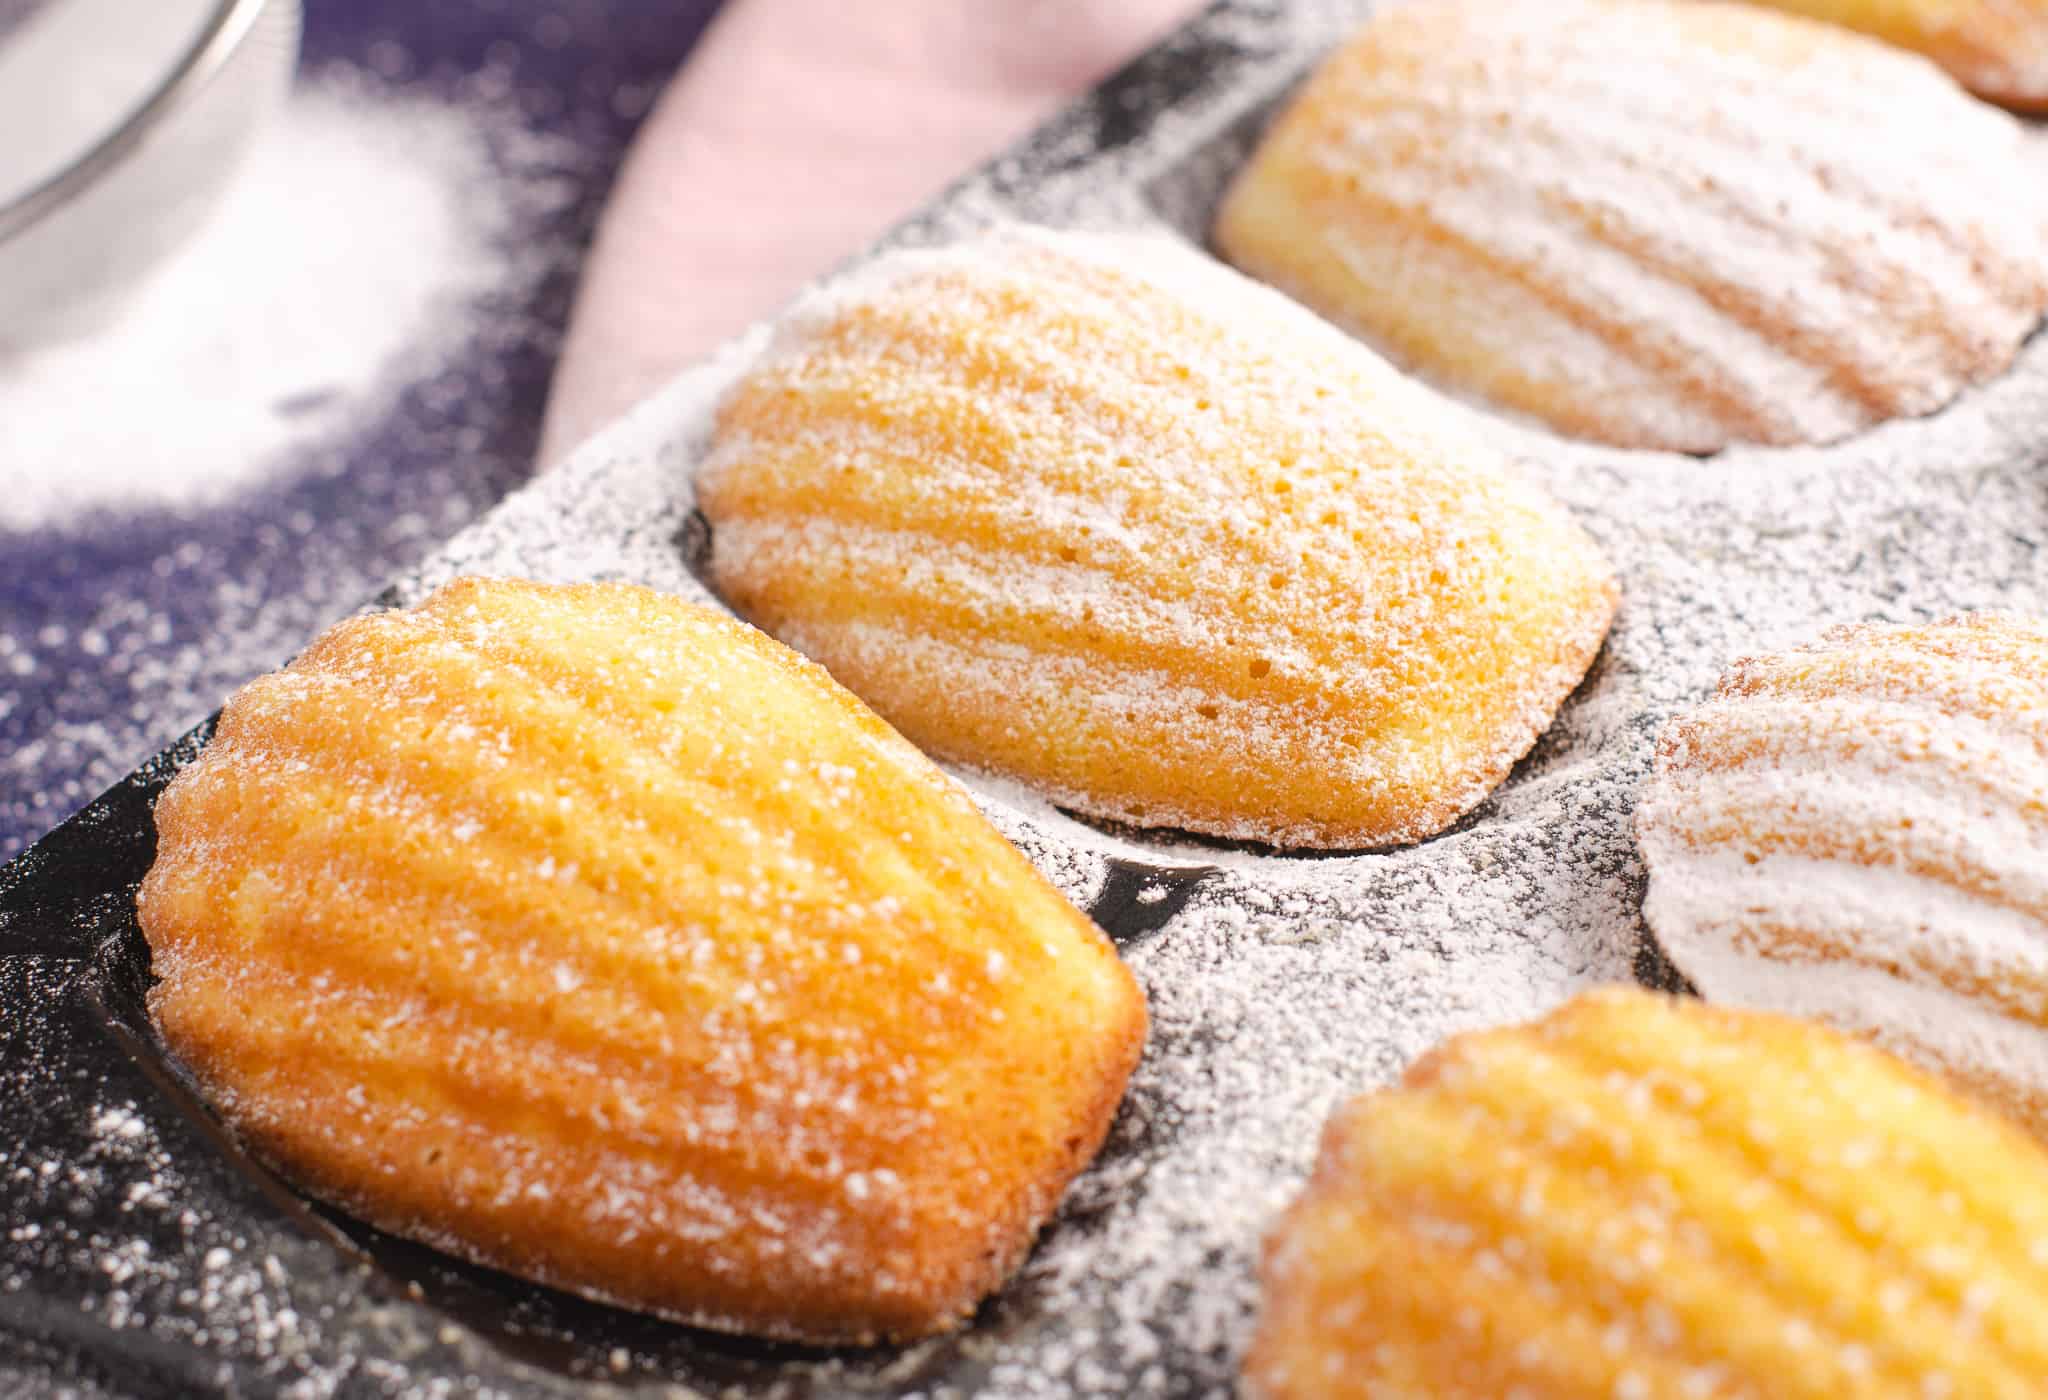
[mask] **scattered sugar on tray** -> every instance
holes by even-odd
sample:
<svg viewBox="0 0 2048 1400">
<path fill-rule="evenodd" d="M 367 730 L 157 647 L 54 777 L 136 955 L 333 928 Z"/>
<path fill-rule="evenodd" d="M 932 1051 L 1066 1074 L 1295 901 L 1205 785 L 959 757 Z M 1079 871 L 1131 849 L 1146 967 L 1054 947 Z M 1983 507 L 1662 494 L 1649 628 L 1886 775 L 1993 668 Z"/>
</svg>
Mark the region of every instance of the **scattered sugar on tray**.
<svg viewBox="0 0 2048 1400">
<path fill-rule="evenodd" d="M 1297 1187 L 1330 1104 L 1394 1073 L 1453 1029 L 1525 1017 L 1586 982 L 1627 977 L 1636 949 L 1639 878 L 1627 816 L 1659 720 L 1700 697 L 1733 656 L 1804 639 L 1829 621 L 1920 616 L 1993 603 L 2046 611 L 2033 444 L 2048 439 L 2048 360 L 2035 344 L 2016 373 L 1927 422 L 1892 425 L 1827 452 L 1735 452 L 1715 463 L 1584 449 L 1508 423 L 1487 426 L 1541 481 L 1571 502 L 1624 568 L 1627 603 L 1603 665 L 1516 777 L 1460 831 L 1404 852 L 1292 862 L 1253 850 L 1096 831 L 1005 785 L 963 774 L 980 804 L 1073 897 L 1087 902 L 1105 887 L 1110 858 L 1220 867 L 1178 916 L 1129 951 L 1161 1026 L 1109 1148 L 1046 1236 L 994 1321 L 951 1346 L 994 1365 L 991 1394 L 1072 1395 L 1082 1360 L 1105 1396 L 1156 1383 L 1173 1392 L 1226 1387 L 1249 1322 L 1251 1257 L 1277 1203 Z M 561 578 L 626 577 L 705 598 L 673 546 L 688 518 L 687 469 L 726 365 L 691 377 L 430 561 L 414 584 L 475 568 Z M 1117 150 L 1109 179 L 1144 182 L 1182 229 L 1199 230 L 1207 175 L 1182 176 L 1193 154 L 1139 139 Z M 1016 203 L 977 180 L 923 234 L 955 234 Z M 749 1380 L 736 1394 L 791 1392 L 847 1371 L 840 1363 L 787 1363 L 782 1380 Z M 1094 1318 L 1096 1357 L 1082 1358 L 1060 1340 L 1072 1317 Z M 1048 213 L 1091 201 L 1086 175 L 1069 173 Z M 364 1369 L 396 1386 L 421 1380 L 403 1365 L 377 1362 Z M 1299 59 L 1270 66 L 1272 91 Z"/>
<path fill-rule="evenodd" d="M 1922 616 L 1994 601 L 2048 612 L 2028 464 L 2031 441 L 2048 437 L 2048 360 L 2036 344 L 2018 372 L 1938 419 L 1895 424 L 1828 452 L 1732 452 L 1708 470 L 1691 460 L 1564 445 L 1546 434 L 1502 421 L 1485 429 L 1578 511 L 1624 569 L 1624 613 L 1593 678 L 1503 790 L 1458 830 L 1420 846 L 1385 854 L 1304 860 L 1164 836 L 1104 832 L 1066 819 L 1040 796 L 970 773 L 962 775 L 988 814 L 1073 896 L 1086 902 L 1104 889 L 1109 859 L 1214 870 L 1164 929 L 1126 950 L 1147 989 L 1156 1026 L 1148 1052 L 1107 1150 L 1042 1240 L 1012 1295 L 1025 1300 L 1021 1322 L 1000 1315 L 972 1337 L 993 1358 L 992 1394 L 1051 1397 L 1080 1390 L 1084 1373 L 1103 1395 L 1163 1374 L 1172 1388 L 1224 1387 L 1255 1305 L 1252 1268 L 1259 1239 L 1306 1171 L 1328 1109 L 1460 1029 L 1526 1019 L 1585 985 L 1631 977 L 1641 945 L 1640 870 L 1628 821 L 1659 719 L 1698 697 L 1735 655 L 1806 638 L 1830 621 Z M 467 568 L 535 568 L 567 578 L 597 569 L 702 596 L 680 560 L 641 543 L 681 525 L 689 447 L 732 364 L 686 380 L 575 463 L 457 541 L 425 576 Z M 1108 1319 L 1086 1357 L 1030 1321 L 1087 1316 Z M 646 509 L 677 523 L 650 530 L 626 511 Z"/>
<path fill-rule="evenodd" d="M 366 93 L 359 84 L 330 77 L 301 87 L 262 137 L 217 215 L 140 291 L 105 332 L 64 344 L 0 354 L 0 455 L 12 487 L 0 501 L 0 527 L 27 528 L 98 508 L 201 507 L 284 467 L 291 447 L 380 413 L 402 385 L 433 371 L 477 329 L 477 302 L 510 279 L 509 202 L 491 176 L 491 157 L 470 116 L 458 107 Z"/>
<path fill-rule="evenodd" d="M 327 365 L 347 392 L 285 420 L 267 402 L 219 399 L 234 387 L 223 380 L 196 402 L 159 376 L 140 385 L 143 408 L 102 411 L 102 385 L 72 408 L 44 403 L 32 423 L 20 412 L 0 413 L 0 470 L 15 488 L 0 506 L 0 534 L 18 505 L 60 532 L 72 517 L 44 484 L 26 483 L 8 445 L 23 431 L 64 458 L 63 480 L 116 490 L 111 471 L 57 443 L 64 434 L 146 434 L 129 458 L 141 462 L 165 452 L 175 469 L 137 487 L 158 504 L 180 510 L 222 480 L 246 489 L 351 470 L 380 490 L 378 471 L 351 460 L 371 431 L 397 430 L 446 452 L 448 464 L 426 463 L 398 496 L 425 504 L 373 520 L 325 520 L 300 507 L 253 524 L 234 578 L 222 579 L 206 536 L 167 544 L 135 587 L 115 592 L 63 641 L 0 624 L 0 673 L 35 674 L 47 708 L 21 744 L 0 744 L 0 859 L 215 707 L 231 688 L 283 660 L 324 624 L 375 594 L 388 580 L 389 559 L 414 557 L 474 517 L 479 459 L 491 461 L 487 425 L 504 407 L 490 382 L 470 399 L 421 412 L 394 413 L 403 385 L 475 377 L 472 351 L 510 354 L 544 344 L 552 332 L 531 317 L 535 289 L 574 253 L 555 221 L 572 193 L 563 176 L 574 155 L 562 139 L 526 130 L 516 110 L 483 83 L 459 85 L 440 97 L 386 101 L 364 80 L 338 68 L 312 77 L 298 97 L 335 156 L 398 163 L 400 199 L 390 211 L 376 198 L 333 219 L 313 242 L 345 261 L 365 253 L 397 263 L 390 275 L 432 295 L 432 315 L 411 317 L 411 339 L 380 365 L 352 333 L 319 359 L 322 331 L 307 327 L 309 352 L 278 357 L 288 365 Z M 242 375 L 259 388 L 276 367 L 256 362 L 246 343 L 211 372 L 189 346 L 169 357 L 193 374 Z M 445 235 L 394 250 L 388 240 L 406 210 L 445 210 Z M 107 353 L 144 375 L 157 369 L 107 340 L 53 349 L 64 366 Z M 271 443 L 258 418 L 279 427 L 270 460 L 232 461 L 233 442 Z M 247 298 L 235 320 L 261 346 L 271 312 Z M 280 305 L 316 311 L 327 292 L 313 285 L 280 291 Z M 253 267 L 290 272 L 297 239 L 257 256 Z M 0 367 L 0 405 L 27 400 L 27 390 Z M 377 346 L 405 307 L 375 307 Z M 469 258 L 466 267 L 427 266 L 435 248 Z M 17 708 L 19 696 L 0 685 L 0 721 Z M 176 624 L 160 610 L 164 596 L 179 597 Z M 217 306 L 195 318 L 200 327 L 220 325 Z M 353 307 L 340 326 L 360 325 Z"/>
</svg>

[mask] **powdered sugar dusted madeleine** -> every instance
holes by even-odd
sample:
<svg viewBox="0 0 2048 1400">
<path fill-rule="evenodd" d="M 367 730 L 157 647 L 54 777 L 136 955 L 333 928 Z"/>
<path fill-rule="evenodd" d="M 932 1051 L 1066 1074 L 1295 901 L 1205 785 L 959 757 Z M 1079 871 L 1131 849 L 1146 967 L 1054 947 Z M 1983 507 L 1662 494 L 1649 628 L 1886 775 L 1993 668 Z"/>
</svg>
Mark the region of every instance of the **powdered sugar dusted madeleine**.
<svg viewBox="0 0 2048 1400">
<path fill-rule="evenodd" d="M 1291 846 L 1368 847 L 1437 832 L 1485 795 L 1538 735 L 1590 663 L 1616 606 L 1613 575 L 1583 530 L 1462 426 L 1462 412 L 1411 385 L 1364 349 L 1284 299 L 1165 239 L 1016 232 L 934 253 L 897 254 L 802 307 L 723 403 L 699 485 L 716 585 L 745 614 L 820 661 L 927 751 L 1019 777 L 1065 804 L 1104 817 Z"/>
<path fill-rule="evenodd" d="M 955 785 L 814 666 L 727 616 L 639 588 L 464 580 L 415 609 L 352 619 L 231 700 L 210 743 L 158 805 L 159 854 L 138 899 L 159 982 L 148 1002 L 165 1038 L 236 1133 L 308 1189 L 386 1227 L 535 1279 L 713 1327 L 822 1341 L 913 1336 L 953 1325 L 1014 1266 L 1067 1181 L 1099 1145 L 1145 1034 L 1142 995 L 1108 943 L 989 827 Z"/>
<path fill-rule="evenodd" d="M 1262 1314 L 1247 1365 L 1252 1394 L 1275 1400 L 1354 1396 L 1385 1400 L 1582 1400 L 1593 1397 L 1645 1400 L 1925 1400 L 1929 1395 L 2004 1400 L 2038 1396 L 2048 1362 L 2048 1153 L 2023 1133 L 1887 1054 L 1809 1022 L 1613 988 L 1585 995 L 1536 1024 L 1457 1037 L 1422 1059 L 1398 1088 L 1356 1099 L 1332 1118 L 1312 1181 L 1267 1241 Z"/>
<path fill-rule="evenodd" d="M 1934 1066 L 2048 1134 L 2048 625 L 2012 616 L 1969 615 L 1926 626 L 1864 625 L 1835 630 L 1814 646 L 1736 664 L 1712 701 L 1668 724 L 1636 817 L 1650 880 L 1644 913 L 1667 953 L 1707 997 L 1820 1016 Z"/>
<path fill-rule="evenodd" d="M 1576 435 L 1622 446 L 1708 452 L 1738 441 L 1779 444 L 1831 441 L 1892 417 L 1927 413 L 2007 366 L 2048 305 L 2048 188 L 2013 119 L 1968 97 L 1928 62 L 1841 29 L 1747 5 L 1675 0 L 1447 0 L 1383 10 L 1318 70 L 1273 127 L 1228 194 L 1213 235 L 1229 259 L 1344 324 L 1433 380 Z"/>
<path fill-rule="evenodd" d="M 2042 0 L 1762 0 L 1768 4 L 1869 33 L 1888 42 L 1932 58 L 1969 89 L 1990 100 L 2025 111 L 2048 111 L 2048 4 Z"/>
</svg>

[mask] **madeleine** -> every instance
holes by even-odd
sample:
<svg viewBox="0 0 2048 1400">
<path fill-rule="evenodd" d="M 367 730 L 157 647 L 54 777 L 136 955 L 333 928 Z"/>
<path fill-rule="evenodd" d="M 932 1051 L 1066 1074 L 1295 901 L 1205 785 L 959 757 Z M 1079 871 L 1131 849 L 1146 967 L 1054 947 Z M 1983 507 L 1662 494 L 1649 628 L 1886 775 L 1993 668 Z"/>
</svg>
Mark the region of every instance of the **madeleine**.
<svg viewBox="0 0 2048 1400">
<path fill-rule="evenodd" d="M 713 1328 L 826 1343 L 914 1337 L 957 1325 L 1016 1265 L 1067 1183 L 1099 1147 L 1146 1032 L 1142 995 L 1106 940 L 1052 890 L 953 784 L 815 666 L 725 615 L 639 588 L 462 580 L 417 607 L 344 621 L 288 667 L 238 692 L 204 753 L 172 782 L 158 806 L 159 853 L 138 898 L 159 981 L 148 1003 L 166 1041 L 234 1132 L 301 1186 L 382 1227 L 544 1283 Z"/>
<path fill-rule="evenodd" d="M 1020 779 L 1057 802 L 1101 818 L 1284 846 L 1362 848 L 1417 840 L 1440 830 L 1485 797 L 1536 739 L 1593 660 L 1617 603 L 1614 575 L 1585 530 L 1467 429 L 1464 417 L 1304 310 L 1165 239 L 1018 232 L 931 252 L 890 255 L 802 305 L 721 407 L 699 484 L 715 585 L 742 613 L 817 660 L 929 753 Z"/>
</svg>

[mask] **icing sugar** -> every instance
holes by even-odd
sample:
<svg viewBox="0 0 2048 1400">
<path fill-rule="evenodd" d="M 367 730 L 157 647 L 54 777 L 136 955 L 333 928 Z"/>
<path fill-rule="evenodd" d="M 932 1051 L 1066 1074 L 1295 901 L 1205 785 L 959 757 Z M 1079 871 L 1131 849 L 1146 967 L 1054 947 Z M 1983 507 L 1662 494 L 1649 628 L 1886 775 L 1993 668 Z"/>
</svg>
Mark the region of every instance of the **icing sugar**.
<svg viewBox="0 0 2048 1400">
<path fill-rule="evenodd" d="M 1165 926 L 1126 949 L 1152 1004 L 1154 1031 L 1118 1127 L 1011 1289 L 958 1346 L 1005 1396 L 1226 1391 L 1253 1319 L 1255 1263 L 1263 1231 L 1309 1169 L 1327 1112 L 1349 1094 L 1390 1081 L 1415 1056 L 1454 1031 L 1535 1016 L 1586 986 L 1658 971 L 1638 914 L 1644 878 L 1630 819 L 1662 720 L 1700 698 L 1734 657 L 1809 639 L 1831 623 L 1869 618 L 1917 619 L 1990 604 L 2048 612 L 2047 531 L 2034 470 L 2048 436 L 2048 347 L 2035 339 L 2012 371 L 1931 418 L 1896 421 L 1830 448 L 1732 449 L 1712 461 L 1572 443 L 1528 425 L 1474 412 L 1470 422 L 1576 512 L 1622 573 L 1622 613 L 1592 674 L 1505 785 L 1454 831 L 1411 848 L 1373 855 L 1305 858 L 1080 823 L 1016 784 L 962 771 L 985 811 L 1074 899 L 1100 898 L 1123 860 L 1205 875 Z M 550 578 L 623 577 L 709 599 L 690 567 L 691 468 L 703 456 L 710 406 L 767 338 L 759 331 L 637 410 L 562 469 L 453 542 L 405 589 L 409 597 L 463 570 L 495 570 Z M 1118 148 L 1088 183 L 1056 175 L 1029 211 L 1066 225 L 1151 228 L 1200 242 L 1221 181 L 1249 143 L 1256 114 L 1345 19 L 1301 10 L 1287 50 L 1240 55 L 1228 97 L 1164 119 L 1150 138 Z M 903 234 L 911 242 L 961 236 L 1020 211 L 997 167 Z M 819 1374 L 791 1367 L 790 1390 Z"/>
<path fill-rule="evenodd" d="M 2048 95 L 2048 14 L 2035 5 L 2004 0 L 1774 0 L 1766 0 L 1777 7 L 1855 28 L 1932 57 L 1968 87 L 1994 100 L 2037 112 Z"/>
<path fill-rule="evenodd" d="M 135 293 L 103 332 L 48 346 L 0 348 L 0 465 L 10 488 L 0 495 L 0 530 L 63 524 L 97 508 L 191 510 L 216 503 L 298 464 L 308 445 L 386 410 L 406 386 L 438 372 L 488 325 L 489 298 L 532 275 L 532 254 L 509 241 L 521 211 L 542 194 L 531 180 L 503 179 L 479 123 L 463 106 L 424 99 L 396 100 L 343 73 L 303 85 L 267 126 L 215 215 Z"/>
<path fill-rule="evenodd" d="M 1290 846 L 1382 848 L 1442 829 L 1484 796 L 1534 740 L 1591 660 L 1615 603 L 1607 566 L 1569 517 L 1525 483 L 1448 408 L 1304 309 L 1166 238 L 1005 234 L 877 261 L 796 308 L 762 359 L 720 406 L 718 440 L 696 477 L 714 540 L 710 574 L 744 615 L 828 665 L 907 735 L 936 752 L 1059 785 L 1064 802 L 1105 817 Z"/>
<path fill-rule="evenodd" d="M 1151 1001 L 1155 1033 L 1108 1148 L 1076 1187 L 1015 1283 L 962 1339 L 875 1359 L 789 1360 L 743 1393 L 817 1393 L 868 1385 L 939 1391 L 948 1364 L 992 1395 L 1033 1396 L 1228 1393 L 1251 1325 L 1256 1251 L 1278 1207 L 1301 1185 L 1328 1111 L 1458 1029 L 1531 1017 L 1588 984 L 1629 979 L 1643 965 L 1642 884 L 1630 813 L 1662 721 L 1702 698 L 1733 657 L 1807 640 L 1831 622 L 1923 618 L 1994 605 L 2048 613 L 2048 528 L 2039 476 L 2048 445 L 2048 348 L 2037 336 L 2011 371 L 1928 419 L 1892 423 L 1827 449 L 1733 450 L 1712 461 L 1584 446 L 1483 413 L 1472 421 L 1587 524 L 1623 575 L 1623 612 L 1592 675 L 1505 785 L 1454 831 L 1404 851 L 1312 859 L 1085 825 L 1010 784 L 961 773 L 983 808 L 1070 897 L 1087 904 L 1111 894 L 1127 861 L 1206 874 L 1163 925 L 1125 950 Z M 1097 105 L 1078 108 L 1038 141 L 969 180 L 900 235 L 901 241 L 945 241 L 1021 214 L 1060 224 L 1161 229 L 1200 246 L 1221 184 L 1242 160 L 1264 112 L 1365 8 L 1346 2 L 1213 9 L 1173 44 L 1190 62 L 1158 69 L 1157 119 L 1134 133 Z M 440 552 L 402 588 L 409 600 L 461 571 L 516 573 L 545 579 L 624 578 L 708 599 L 690 566 L 691 469 L 701 457 L 711 403 L 763 338 L 758 332 L 676 383 Z M 434 1393 L 404 1356 L 363 1361 L 362 1376 L 392 1390 Z M 219 699 L 183 670 L 173 677 L 191 703 Z"/>
<path fill-rule="evenodd" d="M 220 210 L 104 335 L 0 358 L 0 553 L 22 566 L 16 616 L 0 616 L 0 860 L 215 708 L 231 688 L 284 661 L 319 628 L 374 595 L 394 568 L 460 528 L 522 472 L 505 367 L 552 347 L 544 284 L 567 276 L 573 254 L 562 218 L 578 196 L 574 142 L 529 130 L 497 69 L 397 101 L 357 70 L 338 65 L 303 79 Z M 95 514 L 117 507 L 140 512 L 105 536 L 122 540 L 125 566 L 104 561 Z M 79 611 L 80 576 L 101 590 Z M 232 569 L 219 562 L 225 541 L 237 552 Z"/>
<path fill-rule="evenodd" d="M 1420 373 L 1587 437 L 1624 445 L 1712 451 L 1731 441 L 1829 441 L 1894 415 L 1930 412 L 1968 383 L 1997 372 L 2048 305 L 2048 281 L 2037 264 L 2048 213 L 2015 120 L 1969 97 L 1929 64 L 1848 32 L 1742 5 L 1589 0 L 1523 7 L 1450 0 L 1382 17 L 1313 78 L 1222 211 L 1216 239 L 1232 258 L 1381 342 Z M 1713 93 L 1713 102 L 1673 101 L 1678 91 Z"/>
<path fill-rule="evenodd" d="M 1983 616 L 1925 629 L 1847 628 L 1808 648 L 1736 665 L 1714 700 L 1674 722 L 1640 809 L 1641 841 L 1652 872 L 1644 912 L 1673 959 L 1709 998 L 1827 1017 L 1980 1083 L 1987 1075 L 2000 1095 L 2028 1105 L 2048 1098 L 2048 892 L 2048 828 L 2040 816 L 2048 799 L 2048 694 L 2039 677 L 2048 631 L 2023 619 Z"/>
</svg>

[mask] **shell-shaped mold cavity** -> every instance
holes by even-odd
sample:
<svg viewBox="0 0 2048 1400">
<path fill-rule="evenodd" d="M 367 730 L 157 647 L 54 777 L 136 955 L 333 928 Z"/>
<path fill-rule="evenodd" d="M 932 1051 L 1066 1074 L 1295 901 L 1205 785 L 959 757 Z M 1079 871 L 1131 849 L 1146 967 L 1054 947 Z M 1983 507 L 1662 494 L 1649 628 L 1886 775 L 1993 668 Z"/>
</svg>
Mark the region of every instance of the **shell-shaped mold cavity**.
<svg viewBox="0 0 2048 1400">
<path fill-rule="evenodd" d="M 1904 1062 L 1815 1023 L 1618 988 L 1587 994 L 1536 1024 L 1458 1037 L 1423 1058 L 1398 1088 L 1356 1099 L 1331 1120 L 1312 1181 L 1267 1242 L 1262 1313 L 1247 1365 L 1250 1393 L 1271 1400 L 1373 1397 L 1498 1400 L 1505 1396 L 1917 1400 L 1932 1394 L 2024 1400 L 2047 1374 L 2048 1153 L 2018 1129 Z"/>
<path fill-rule="evenodd" d="M 715 1328 L 824 1342 L 915 1336 L 957 1324 L 1012 1269 L 1069 1179 L 1099 1146 L 1145 1035 L 1143 997 L 1111 946 L 985 822 L 962 791 L 816 667 L 725 614 L 623 584 L 569 587 L 460 580 L 418 607 L 345 621 L 293 663 L 236 694 L 203 754 L 171 783 L 157 810 L 159 853 L 138 900 L 159 981 L 148 1002 L 162 1035 L 236 1134 L 308 1190 L 386 1228 L 546 1283 Z"/>
<path fill-rule="evenodd" d="M 1821 1017 L 1929 1064 L 2048 1135 L 2048 625 L 2007 615 L 1969 615 L 1926 626 L 1865 625 L 1836 630 L 1814 646 L 1736 664 L 1710 702 L 1668 723 L 1636 817 L 1650 880 L 1644 913 L 1665 952 L 1708 998 Z"/>
<path fill-rule="evenodd" d="M 1408 382 L 1370 352 L 1280 296 L 1167 239 L 1014 231 L 940 251 L 893 255 L 800 306 L 758 363 L 724 400 L 698 491 L 712 530 L 710 574 L 738 610 L 817 660 L 928 752 L 1021 779 L 1056 801 L 1099 817 L 1286 846 L 1363 849 L 1436 833 L 1483 797 L 1530 746 L 1590 664 L 1616 606 L 1613 574 L 1585 531 L 1470 431 L 1465 412 Z"/>
<path fill-rule="evenodd" d="M 1670 0 L 1561 0 L 1543 5 L 1454 0 L 1384 10 L 1319 69 L 1269 132 L 1225 198 L 1213 234 L 1224 254 L 1443 386 L 1577 437 L 1625 447 L 1709 453 L 1734 443 L 1793 444 L 1831 442 L 1891 418 L 1930 413 L 2007 366 L 2048 305 L 2048 183 L 2014 119 L 1971 98 L 1928 62 L 1839 28 L 1747 5 Z"/>
</svg>

